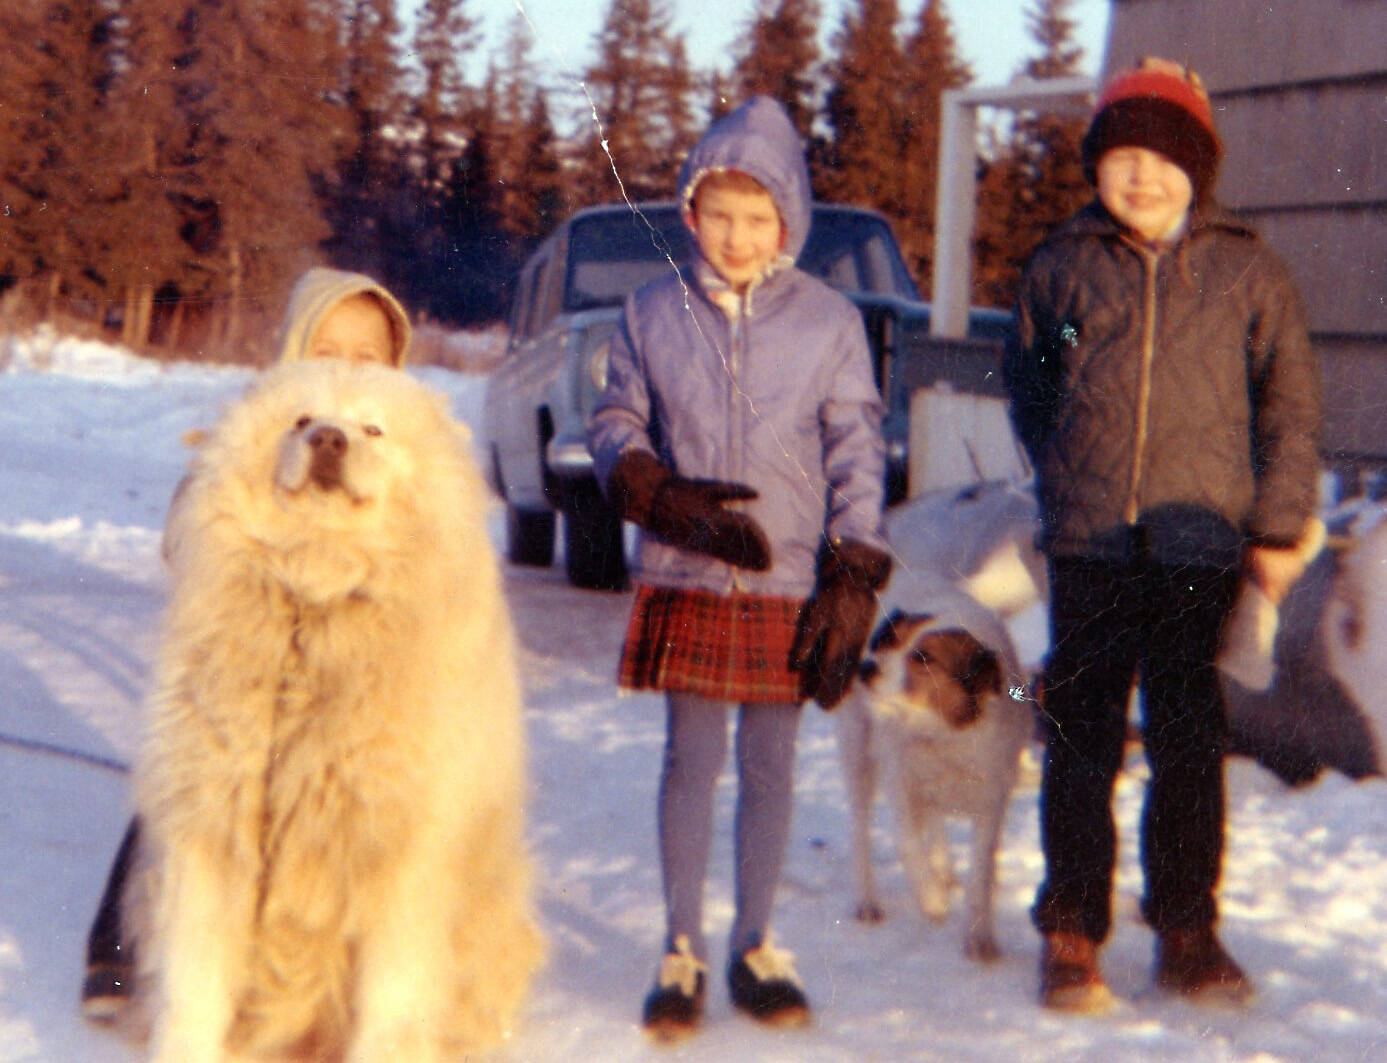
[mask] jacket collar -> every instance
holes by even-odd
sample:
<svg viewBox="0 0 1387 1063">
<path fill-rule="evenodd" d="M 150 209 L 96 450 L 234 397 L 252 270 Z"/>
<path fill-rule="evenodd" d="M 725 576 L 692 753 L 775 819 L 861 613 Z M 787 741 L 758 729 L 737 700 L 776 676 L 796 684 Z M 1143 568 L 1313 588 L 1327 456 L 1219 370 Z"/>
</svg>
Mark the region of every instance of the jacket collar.
<svg viewBox="0 0 1387 1063">
<path fill-rule="evenodd" d="M 743 295 L 736 292 L 708 262 L 701 254 L 695 254 L 693 265 L 693 275 L 697 286 L 713 304 L 731 320 L 735 320 L 744 315 L 752 317 L 754 300 L 761 301 L 773 294 L 777 286 L 775 282 L 793 266 L 793 261 L 786 255 L 782 254 L 773 261 L 764 274 L 752 281 Z"/>
<path fill-rule="evenodd" d="M 1074 215 L 1056 231 L 1055 238 L 1080 238 L 1094 236 L 1112 239 L 1123 238 L 1127 233 L 1096 196 L 1089 203 Z M 1256 236 L 1256 231 L 1250 225 L 1211 200 L 1192 209 L 1184 234 L 1176 243 L 1208 230 L 1222 230 L 1244 236 Z"/>
</svg>

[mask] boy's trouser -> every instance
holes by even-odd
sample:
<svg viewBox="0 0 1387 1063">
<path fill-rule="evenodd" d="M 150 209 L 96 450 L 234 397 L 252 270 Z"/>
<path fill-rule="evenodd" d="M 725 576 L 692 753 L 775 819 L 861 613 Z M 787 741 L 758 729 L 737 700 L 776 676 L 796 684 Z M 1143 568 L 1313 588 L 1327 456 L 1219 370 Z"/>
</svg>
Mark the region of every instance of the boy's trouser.
<svg viewBox="0 0 1387 1063">
<path fill-rule="evenodd" d="M 687 936 L 696 957 L 708 956 L 702 923 L 704 884 L 712 838 L 715 788 L 726 759 L 729 703 L 673 691 L 667 697 L 667 732 L 658 802 L 659 846 L 667 914 L 668 949 L 681 934 Z M 801 712 L 800 704 L 741 704 L 736 739 L 738 794 L 734 831 L 735 889 L 736 911 L 729 944 L 734 956 L 760 944 L 768 929 L 774 895 L 781 874 L 789 836 L 793 799 L 793 773 L 796 735 Z"/>
<path fill-rule="evenodd" d="M 1040 796 L 1040 826 L 1046 873 L 1032 913 L 1040 931 L 1073 930 L 1101 942 L 1110 931 L 1116 835 L 1111 799 L 1127 733 L 1127 710 L 1134 674 L 1139 674 L 1142 697 L 1142 740 L 1151 771 L 1141 822 L 1141 858 L 1145 876 L 1144 917 L 1158 931 L 1213 924 L 1224 837 L 1224 756 L 1227 728 L 1222 695 L 1214 665 L 1222 624 L 1231 609 L 1238 584 L 1237 570 L 1149 563 L 1120 564 L 1086 559 L 1050 558 L 1051 646 L 1044 686 L 1045 753 Z"/>
</svg>

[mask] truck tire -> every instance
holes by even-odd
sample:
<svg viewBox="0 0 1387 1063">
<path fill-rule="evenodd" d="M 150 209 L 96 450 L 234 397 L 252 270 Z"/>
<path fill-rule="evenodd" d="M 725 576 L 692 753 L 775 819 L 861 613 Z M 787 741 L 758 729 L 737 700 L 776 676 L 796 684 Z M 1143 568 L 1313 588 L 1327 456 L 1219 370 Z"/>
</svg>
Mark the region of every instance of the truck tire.
<svg viewBox="0 0 1387 1063">
<path fill-rule="evenodd" d="M 545 567 L 552 565 L 554 557 L 556 522 L 556 515 L 553 510 L 523 510 L 507 502 L 506 507 L 506 557 L 511 563 L 522 566 Z"/>
<path fill-rule="evenodd" d="M 629 585 L 624 549 L 622 522 L 603 496 L 595 481 L 585 479 L 564 483 L 564 536 L 567 578 L 573 586 L 586 589 L 621 591 Z"/>
</svg>

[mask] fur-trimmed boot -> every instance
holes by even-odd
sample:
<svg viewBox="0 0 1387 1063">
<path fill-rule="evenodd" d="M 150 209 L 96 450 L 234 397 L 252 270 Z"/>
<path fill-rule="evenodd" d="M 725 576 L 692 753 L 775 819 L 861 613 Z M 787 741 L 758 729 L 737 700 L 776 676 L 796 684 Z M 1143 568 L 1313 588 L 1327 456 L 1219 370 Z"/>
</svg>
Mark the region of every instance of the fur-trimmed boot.
<svg viewBox="0 0 1387 1063">
<path fill-rule="evenodd" d="M 764 1024 L 781 1027 L 801 1027 L 810 1022 L 810 1006 L 794 967 L 792 954 L 767 942 L 745 952 L 731 963 L 727 971 L 732 1004 Z"/>
<path fill-rule="evenodd" d="M 662 960 L 655 985 L 644 1000 L 642 1023 L 651 1036 L 660 1041 L 674 1041 L 689 1035 L 698 1028 L 703 1015 L 707 966 L 693 955 L 688 937 L 681 934 L 676 940 L 674 950 L 666 954 Z"/>
</svg>

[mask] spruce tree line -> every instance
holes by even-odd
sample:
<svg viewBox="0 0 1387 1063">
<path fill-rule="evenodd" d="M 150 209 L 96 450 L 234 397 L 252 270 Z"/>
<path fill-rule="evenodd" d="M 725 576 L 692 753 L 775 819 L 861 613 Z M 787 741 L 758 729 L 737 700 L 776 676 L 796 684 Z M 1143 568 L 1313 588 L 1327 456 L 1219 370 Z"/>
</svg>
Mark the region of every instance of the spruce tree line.
<svg viewBox="0 0 1387 1063">
<path fill-rule="evenodd" d="M 929 294 L 941 92 L 971 83 L 944 0 L 926 0 L 907 18 L 896 0 L 849 0 L 823 54 L 821 0 L 754 0 L 722 69 L 700 70 L 690 61 L 669 0 L 610 0 L 584 70 L 556 71 L 541 61 L 523 14 L 513 16 L 500 43 L 488 48 L 479 30 L 478 0 L 14 0 L 0 8 L 0 84 L 0 313 L 9 319 L 52 320 L 101 332 L 138 348 L 244 360 L 264 357 L 264 336 L 295 274 L 316 261 L 366 271 L 390 286 L 417 313 L 454 325 L 503 320 L 515 272 L 526 255 L 568 212 L 589 203 L 670 196 L 682 157 L 707 122 L 754 92 L 783 100 L 809 145 L 815 193 L 821 199 L 876 207 L 892 219 L 915 277 Z M 1077 159 L 1081 122 L 1023 114 L 995 131 L 978 157 L 982 192 L 976 238 L 976 295 L 980 301 L 1005 306 L 1019 265 L 1043 233 L 1086 195 Z M 1023 72 L 1038 77 L 1073 74 L 1081 61 L 1068 0 L 1032 0 L 1024 14 L 1038 50 Z"/>
</svg>

